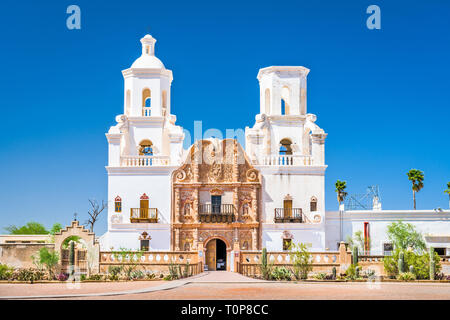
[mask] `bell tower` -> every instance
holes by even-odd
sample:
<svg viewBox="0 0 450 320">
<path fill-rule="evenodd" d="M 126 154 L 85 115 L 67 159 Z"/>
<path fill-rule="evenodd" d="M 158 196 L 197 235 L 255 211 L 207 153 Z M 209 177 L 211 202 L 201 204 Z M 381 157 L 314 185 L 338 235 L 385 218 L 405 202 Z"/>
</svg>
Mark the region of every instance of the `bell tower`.
<svg viewBox="0 0 450 320">
<path fill-rule="evenodd" d="M 168 116 L 170 113 L 170 95 L 171 83 L 173 79 L 172 71 L 165 68 L 163 63 L 155 55 L 155 49 L 156 39 L 148 34 L 140 40 L 142 47 L 142 52 L 140 57 L 127 69 L 122 71 L 125 82 L 124 91 L 124 115 L 135 117 L 141 117 Z"/>
</svg>

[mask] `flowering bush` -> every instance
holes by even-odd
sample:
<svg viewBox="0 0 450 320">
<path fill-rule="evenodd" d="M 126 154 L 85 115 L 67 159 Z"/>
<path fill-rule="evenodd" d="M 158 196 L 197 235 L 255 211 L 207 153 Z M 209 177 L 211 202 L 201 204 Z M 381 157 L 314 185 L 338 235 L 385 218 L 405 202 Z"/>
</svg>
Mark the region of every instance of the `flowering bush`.
<svg viewBox="0 0 450 320">
<path fill-rule="evenodd" d="M 66 281 L 68 278 L 68 274 L 62 272 L 57 275 L 57 279 L 60 281 Z"/>
</svg>

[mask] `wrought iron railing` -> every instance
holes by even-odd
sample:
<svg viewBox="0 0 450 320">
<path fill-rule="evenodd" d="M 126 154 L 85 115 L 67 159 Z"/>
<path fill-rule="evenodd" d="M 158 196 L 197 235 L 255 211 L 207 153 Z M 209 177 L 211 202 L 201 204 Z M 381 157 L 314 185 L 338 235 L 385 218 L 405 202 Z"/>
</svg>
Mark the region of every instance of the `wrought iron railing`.
<svg viewBox="0 0 450 320">
<path fill-rule="evenodd" d="M 235 221 L 235 216 L 236 210 L 233 204 L 223 204 L 219 205 L 209 204 L 199 204 L 198 210 L 200 222 L 205 222 L 212 223 L 216 222 L 218 223 L 222 222 L 229 223 Z"/>
<path fill-rule="evenodd" d="M 302 223 L 306 222 L 306 220 L 302 212 L 302 208 L 275 208 L 275 223 L 284 223 L 288 222 L 295 223 Z"/>
<path fill-rule="evenodd" d="M 156 208 L 131 208 L 130 211 L 130 220 L 132 223 L 135 222 L 158 223 L 158 209 Z"/>
</svg>

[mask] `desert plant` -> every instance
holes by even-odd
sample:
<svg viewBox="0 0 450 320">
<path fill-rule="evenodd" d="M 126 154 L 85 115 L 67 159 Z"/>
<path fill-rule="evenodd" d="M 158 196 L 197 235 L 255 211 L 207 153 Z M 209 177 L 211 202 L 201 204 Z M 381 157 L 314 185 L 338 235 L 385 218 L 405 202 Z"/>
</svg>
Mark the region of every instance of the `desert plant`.
<svg viewBox="0 0 450 320">
<path fill-rule="evenodd" d="M 300 243 L 296 245 L 293 243 L 291 250 L 293 250 L 290 255 L 292 259 L 293 263 L 293 272 L 294 276 L 297 280 L 302 279 L 307 279 L 309 271 L 312 271 L 312 256 L 309 252 L 307 248 L 306 244 Z"/>
<path fill-rule="evenodd" d="M 263 248 L 262 253 L 260 267 L 260 271 L 263 279 L 268 280 L 270 280 L 271 274 L 272 274 L 273 266 L 268 260 L 267 257 L 267 249 L 265 248 Z"/>
<path fill-rule="evenodd" d="M 403 252 L 400 252 L 399 255 L 398 263 L 398 267 L 399 273 L 404 273 L 405 271 L 404 254 Z"/>
<path fill-rule="evenodd" d="M 416 275 L 417 279 L 430 279 L 430 260 L 434 261 L 435 268 L 435 272 L 440 272 L 441 269 L 440 258 L 435 251 L 433 255 L 425 251 L 421 253 L 418 253 L 412 250 L 405 250 L 395 249 L 392 256 L 385 256 L 384 261 L 384 268 L 388 276 L 392 277 L 396 277 L 400 273 L 398 269 L 398 260 L 400 256 L 400 252 L 404 252 L 404 270 L 409 270 L 410 266 L 413 266 L 414 270 L 414 274 Z"/>
<path fill-rule="evenodd" d="M 358 253 L 358 248 L 359 247 L 355 246 L 353 248 L 352 260 L 352 264 L 357 265 L 358 263 L 359 256 Z"/>
<path fill-rule="evenodd" d="M 87 277 L 86 278 L 86 274 L 81 274 L 80 277 L 80 281 L 85 281 Z"/>
<path fill-rule="evenodd" d="M 87 280 L 92 280 L 96 281 L 103 280 L 104 276 L 101 274 L 91 274 L 88 278 Z"/>
<path fill-rule="evenodd" d="M 336 267 L 333 267 L 332 270 L 332 279 L 335 280 L 336 278 L 336 274 L 337 272 Z"/>
<path fill-rule="evenodd" d="M 437 280 L 445 280 L 446 277 L 444 273 L 440 272 L 442 273 L 436 273 L 434 279 Z"/>
<path fill-rule="evenodd" d="M 286 280 L 290 281 L 291 279 L 291 271 L 285 267 L 275 267 L 272 271 L 271 278 L 275 280 Z"/>
<path fill-rule="evenodd" d="M 168 267 L 169 269 L 169 275 L 164 278 L 164 280 L 175 280 L 179 278 L 178 267 L 178 265 L 172 262 L 171 261 Z"/>
<path fill-rule="evenodd" d="M 397 277 L 397 280 L 406 281 L 416 280 L 416 278 L 415 274 L 408 272 L 402 272 L 404 273 L 400 273 Z"/>
</svg>

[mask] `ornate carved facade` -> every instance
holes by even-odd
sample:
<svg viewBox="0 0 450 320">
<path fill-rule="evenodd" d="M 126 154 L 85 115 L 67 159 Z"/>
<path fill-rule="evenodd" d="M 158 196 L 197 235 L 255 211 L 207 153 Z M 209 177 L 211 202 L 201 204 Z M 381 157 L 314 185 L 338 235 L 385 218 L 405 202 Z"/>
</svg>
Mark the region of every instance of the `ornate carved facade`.
<svg viewBox="0 0 450 320">
<path fill-rule="evenodd" d="M 220 239 L 225 242 L 228 251 L 238 245 L 240 249 L 253 250 L 260 249 L 260 200 L 261 180 L 260 173 L 251 165 L 239 143 L 232 139 L 219 140 L 212 139 L 198 141 L 188 150 L 188 154 L 183 164 L 173 173 L 172 182 L 173 211 L 172 216 L 172 250 L 186 251 L 202 249 L 204 245 L 211 239 Z"/>
</svg>

